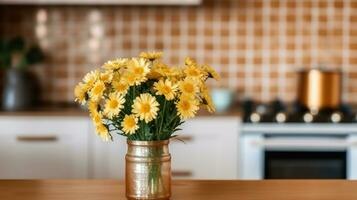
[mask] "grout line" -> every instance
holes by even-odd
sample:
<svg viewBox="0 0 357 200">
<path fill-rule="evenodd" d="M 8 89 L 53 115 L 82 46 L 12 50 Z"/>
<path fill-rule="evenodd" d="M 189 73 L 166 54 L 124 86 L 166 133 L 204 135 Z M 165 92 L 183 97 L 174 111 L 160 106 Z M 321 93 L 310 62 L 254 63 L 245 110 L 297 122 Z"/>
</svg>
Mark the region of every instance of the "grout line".
<svg viewBox="0 0 357 200">
<path fill-rule="evenodd" d="M 254 82 L 253 71 L 252 66 L 253 68 L 253 60 L 254 52 L 253 48 L 254 38 L 253 36 L 254 32 L 254 22 L 253 13 L 251 12 L 247 12 L 247 15 L 245 23 L 247 32 L 245 36 L 246 38 L 246 44 L 247 48 L 245 51 L 246 62 L 245 69 L 245 88 L 246 90 L 244 95 L 249 98 L 253 98 L 253 86 Z M 247 2 L 247 6 L 251 6 L 252 4 L 251 2 Z"/>
<path fill-rule="evenodd" d="M 229 26 L 229 34 L 228 38 L 229 46 L 228 52 L 229 58 L 228 64 L 229 78 L 229 83 L 228 83 L 230 88 L 236 89 L 238 84 L 239 84 L 237 77 L 238 66 L 235 63 L 235 59 L 236 57 L 232 50 L 233 49 L 235 49 L 235 45 L 237 44 L 237 36 L 234 35 L 237 29 L 237 21 L 231 19 L 237 19 L 237 12 L 232 11 L 233 9 L 237 9 L 238 5 L 236 1 L 232 1 L 234 2 L 231 2 L 230 18 L 228 28 Z"/>
<path fill-rule="evenodd" d="M 314 67 L 318 65 L 319 63 L 318 56 L 319 58 L 319 36 L 318 38 L 319 20 L 318 18 L 319 14 L 318 2 L 317 0 L 313 0 L 312 3 L 311 13 L 312 17 L 311 26 L 311 49 L 310 49 L 312 57 L 311 55 L 311 58 L 310 67 Z"/>
<path fill-rule="evenodd" d="M 270 39 L 270 20 L 269 15 L 270 17 L 271 11 L 270 0 L 265 0 L 263 3 L 262 13 L 263 13 L 263 34 L 262 55 L 262 64 L 261 68 L 263 76 L 262 81 L 262 90 L 261 97 L 263 101 L 268 101 L 270 96 L 270 89 L 272 85 L 271 86 L 270 77 L 270 63 L 271 51 L 269 50 L 271 37 Z"/>
<path fill-rule="evenodd" d="M 285 94 L 289 91 L 286 91 L 287 88 L 285 87 L 286 83 L 286 64 L 287 66 L 286 58 L 287 54 L 286 53 L 287 49 L 286 42 L 287 44 L 286 36 L 287 24 L 286 20 L 287 12 L 287 6 L 285 1 L 282 1 L 280 6 L 279 9 L 279 37 L 280 35 L 279 44 L 279 66 L 278 75 L 279 73 L 278 82 L 279 86 L 278 87 L 278 98 L 280 98 L 284 99 L 288 96 Z"/>
<path fill-rule="evenodd" d="M 303 30 L 303 12 L 304 12 L 303 8 L 302 1 L 297 1 L 296 4 L 297 4 L 296 9 L 297 14 L 296 15 L 296 25 L 295 23 L 296 34 L 294 40 L 295 38 L 295 51 L 294 49 L 295 57 L 295 62 L 298 67 L 302 67 L 303 63 L 303 54 L 304 56 L 303 49 L 303 44 L 304 38 L 302 28 Z"/>
<path fill-rule="evenodd" d="M 351 13 L 350 5 L 350 0 L 345 0 L 343 9 L 344 13 L 343 18 L 343 47 L 342 54 L 343 58 L 342 65 L 342 70 L 344 74 L 343 79 L 343 93 L 342 100 L 344 101 L 348 101 L 349 103 L 349 94 L 348 96 L 349 90 L 349 80 L 348 75 L 349 69 L 350 61 L 349 63 L 350 54 L 350 50 L 349 46 L 350 42 L 350 37 L 349 33 L 350 27 L 350 18 L 349 20 Z"/>
</svg>

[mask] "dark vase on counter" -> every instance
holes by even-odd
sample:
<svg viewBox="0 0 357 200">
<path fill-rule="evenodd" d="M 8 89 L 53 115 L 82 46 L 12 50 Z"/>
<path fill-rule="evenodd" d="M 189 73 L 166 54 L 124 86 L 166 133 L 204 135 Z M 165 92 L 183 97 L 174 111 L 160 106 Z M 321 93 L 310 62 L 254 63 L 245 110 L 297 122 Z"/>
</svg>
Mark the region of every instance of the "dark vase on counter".
<svg viewBox="0 0 357 200">
<path fill-rule="evenodd" d="M 2 105 L 3 90 L 4 78 L 4 70 L 0 70 L 0 105 Z"/>
<path fill-rule="evenodd" d="M 12 68 L 5 71 L 3 85 L 2 109 L 8 111 L 14 111 L 30 109 L 32 107 L 36 105 L 39 95 L 39 91 L 38 82 L 35 75 L 29 71 L 21 69 Z"/>
</svg>

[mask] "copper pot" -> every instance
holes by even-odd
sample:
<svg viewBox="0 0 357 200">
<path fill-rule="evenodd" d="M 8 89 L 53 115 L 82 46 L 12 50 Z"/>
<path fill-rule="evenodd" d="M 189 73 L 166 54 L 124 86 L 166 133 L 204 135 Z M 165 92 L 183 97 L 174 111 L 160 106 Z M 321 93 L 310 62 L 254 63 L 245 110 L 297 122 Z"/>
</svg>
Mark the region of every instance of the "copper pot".
<svg viewBox="0 0 357 200">
<path fill-rule="evenodd" d="M 299 72 L 298 77 L 298 100 L 300 104 L 311 110 L 318 111 L 322 109 L 335 109 L 340 105 L 341 101 L 341 93 L 342 75 L 341 71 L 337 70 L 315 69 L 307 69 Z"/>
</svg>

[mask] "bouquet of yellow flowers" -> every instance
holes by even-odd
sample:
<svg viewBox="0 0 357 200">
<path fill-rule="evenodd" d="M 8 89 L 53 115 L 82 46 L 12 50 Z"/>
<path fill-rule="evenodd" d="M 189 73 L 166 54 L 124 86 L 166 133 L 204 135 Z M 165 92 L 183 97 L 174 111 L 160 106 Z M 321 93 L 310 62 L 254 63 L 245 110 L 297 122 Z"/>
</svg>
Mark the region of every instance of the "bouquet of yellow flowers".
<svg viewBox="0 0 357 200">
<path fill-rule="evenodd" d="M 75 88 L 75 100 L 81 104 L 87 106 L 96 129 L 97 134 L 104 140 L 112 140 L 112 134 L 119 134 L 125 136 L 130 140 L 151 141 L 166 140 L 174 136 L 175 131 L 179 130 L 178 126 L 183 123 L 186 119 L 194 117 L 201 106 L 205 107 L 209 112 L 213 112 L 215 109 L 210 96 L 209 91 L 206 85 L 206 79 L 211 78 L 218 79 L 219 77 L 213 68 L 207 65 L 200 65 L 190 58 L 185 58 L 185 67 L 170 67 L 161 61 L 162 52 L 150 52 L 148 53 L 141 53 L 139 57 L 135 58 L 123 58 L 112 60 L 107 62 L 99 69 L 92 71 L 85 75 L 84 79 Z"/>
</svg>

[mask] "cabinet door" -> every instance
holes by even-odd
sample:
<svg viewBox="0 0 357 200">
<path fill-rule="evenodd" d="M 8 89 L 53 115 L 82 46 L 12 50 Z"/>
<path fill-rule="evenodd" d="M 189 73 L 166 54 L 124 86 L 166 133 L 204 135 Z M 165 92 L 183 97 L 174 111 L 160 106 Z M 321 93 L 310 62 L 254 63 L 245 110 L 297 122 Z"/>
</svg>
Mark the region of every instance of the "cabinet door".
<svg viewBox="0 0 357 200">
<path fill-rule="evenodd" d="M 212 179 L 236 179 L 238 170 L 237 165 L 238 160 L 237 155 L 237 151 L 239 122 L 239 118 L 233 117 L 200 117 L 187 121 L 183 126 L 183 130 L 178 135 L 186 140 L 185 143 L 177 141 L 171 141 L 172 145 L 170 146 L 172 155 L 172 169 L 174 178 Z"/>
<path fill-rule="evenodd" d="M 62 178 L 87 178 L 88 174 L 88 165 L 87 152 L 88 144 L 87 140 L 89 119 L 83 117 L 0 117 L 0 179 L 39 179 Z"/>
<path fill-rule="evenodd" d="M 171 139 L 169 147 L 172 158 L 172 172 L 173 178 L 181 178 L 185 179 L 189 178 L 198 179 L 237 179 L 237 153 L 239 118 L 227 117 L 200 117 L 188 121 L 182 126 L 183 130 L 178 133 L 178 139 Z M 91 128 L 93 133 L 90 137 L 93 148 L 91 153 L 93 166 L 91 173 L 92 178 L 108 178 L 125 179 L 125 157 L 127 145 L 125 137 L 114 135 L 114 142 L 104 142 L 94 134 L 94 128 Z"/>
<path fill-rule="evenodd" d="M 127 145 L 126 144 L 126 138 L 122 136 L 118 135 L 113 135 L 113 142 L 106 142 L 102 141 L 100 137 L 95 134 L 94 128 L 91 124 L 91 130 L 90 139 L 92 146 L 90 154 L 91 154 L 91 172 L 90 177 L 97 179 L 107 179 L 105 178 L 114 179 L 119 179 L 123 180 L 125 176 L 125 157 Z"/>
</svg>

